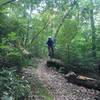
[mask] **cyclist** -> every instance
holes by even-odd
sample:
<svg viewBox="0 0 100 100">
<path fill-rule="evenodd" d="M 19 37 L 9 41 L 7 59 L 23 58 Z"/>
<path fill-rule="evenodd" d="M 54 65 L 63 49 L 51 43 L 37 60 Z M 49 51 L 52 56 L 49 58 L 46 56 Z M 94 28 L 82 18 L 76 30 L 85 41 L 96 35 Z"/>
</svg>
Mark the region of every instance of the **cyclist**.
<svg viewBox="0 0 100 100">
<path fill-rule="evenodd" d="M 49 36 L 47 41 L 48 49 L 49 56 L 53 56 L 54 54 L 54 41 L 51 36 Z"/>
</svg>

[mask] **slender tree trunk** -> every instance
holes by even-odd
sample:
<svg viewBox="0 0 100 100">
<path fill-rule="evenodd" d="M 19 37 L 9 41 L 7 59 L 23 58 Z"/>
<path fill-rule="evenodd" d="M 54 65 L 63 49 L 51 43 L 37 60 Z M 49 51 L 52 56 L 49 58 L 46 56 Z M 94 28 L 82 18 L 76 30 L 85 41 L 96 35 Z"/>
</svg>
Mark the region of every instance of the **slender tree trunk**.
<svg viewBox="0 0 100 100">
<path fill-rule="evenodd" d="M 68 55 L 67 58 L 68 56 L 67 60 L 69 65 L 70 61 L 70 45 L 68 43 L 67 47 L 67 51 L 68 49 L 67 54 Z"/>
<path fill-rule="evenodd" d="M 30 31 L 30 27 L 29 29 L 32 18 L 31 16 L 32 12 L 32 6 L 31 4 L 31 8 L 28 20 L 27 27 L 26 38 L 25 43 L 25 47 L 28 43 L 29 37 L 30 32 L 29 34 Z"/>
<path fill-rule="evenodd" d="M 92 53 L 93 57 L 96 57 L 96 30 L 95 26 L 94 15 L 93 6 L 93 2 L 94 1 L 90 0 L 91 2 L 91 6 L 92 6 L 90 10 L 90 19 L 91 25 L 92 37 Z"/>
<path fill-rule="evenodd" d="M 72 1 L 74 2 L 70 5 L 72 5 L 70 9 L 65 11 L 65 13 L 64 14 L 58 27 L 55 34 L 55 38 L 56 38 L 60 30 L 60 29 L 62 26 L 65 20 L 69 15 L 71 11 L 72 11 L 75 6 L 75 1 Z"/>
</svg>

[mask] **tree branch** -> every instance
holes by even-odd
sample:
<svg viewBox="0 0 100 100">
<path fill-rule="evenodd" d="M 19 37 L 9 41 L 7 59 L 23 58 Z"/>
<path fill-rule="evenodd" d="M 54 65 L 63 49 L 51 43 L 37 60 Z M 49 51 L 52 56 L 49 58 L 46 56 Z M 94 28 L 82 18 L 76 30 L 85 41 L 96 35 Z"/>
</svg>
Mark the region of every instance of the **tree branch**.
<svg viewBox="0 0 100 100">
<path fill-rule="evenodd" d="M 39 36 L 44 29 L 48 26 L 49 22 L 49 19 L 45 24 L 43 28 L 32 38 L 31 43 Z"/>
<path fill-rule="evenodd" d="M 5 5 L 9 3 L 11 3 L 17 0 L 10 0 L 0 5 L 0 7 Z"/>
<path fill-rule="evenodd" d="M 67 16 L 69 16 L 69 15 L 71 11 L 74 7 L 76 3 L 76 1 L 74 0 L 74 1 L 70 9 L 65 11 L 65 14 L 63 16 L 63 18 L 62 18 L 60 23 L 56 31 L 55 36 L 55 40 L 57 36 L 60 30 L 60 29 L 64 22 Z"/>
</svg>

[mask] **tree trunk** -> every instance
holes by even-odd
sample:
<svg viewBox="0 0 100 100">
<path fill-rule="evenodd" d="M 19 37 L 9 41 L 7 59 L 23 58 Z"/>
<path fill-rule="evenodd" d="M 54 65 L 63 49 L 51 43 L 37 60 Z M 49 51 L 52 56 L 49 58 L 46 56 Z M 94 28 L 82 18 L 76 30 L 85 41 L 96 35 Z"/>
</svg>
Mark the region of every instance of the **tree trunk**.
<svg viewBox="0 0 100 100">
<path fill-rule="evenodd" d="M 70 62 L 70 47 L 68 43 L 67 47 L 67 51 L 68 49 L 67 54 L 68 56 L 67 57 L 68 65 Z"/>
<path fill-rule="evenodd" d="M 91 25 L 92 37 L 92 53 L 93 57 L 96 57 L 96 33 L 95 24 L 93 11 L 93 1 L 91 0 L 91 6 L 92 6 L 90 10 L 90 19 Z"/>
</svg>

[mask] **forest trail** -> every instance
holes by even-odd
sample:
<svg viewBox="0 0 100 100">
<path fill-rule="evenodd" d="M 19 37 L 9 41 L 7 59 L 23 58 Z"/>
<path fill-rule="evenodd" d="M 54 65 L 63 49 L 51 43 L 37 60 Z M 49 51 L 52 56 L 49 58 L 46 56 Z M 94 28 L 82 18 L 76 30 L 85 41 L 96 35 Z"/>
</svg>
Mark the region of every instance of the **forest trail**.
<svg viewBox="0 0 100 100">
<path fill-rule="evenodd" d="M 39 63 L 36 73 L 36 75 L 37 75 L 39 79 L 44 85 L 48 90 L 49 94 L 53 96 L 54 99 L 52 100 L 96 100 L 95 97 L 98 93 L 99 92 L 94 90 L 83 88 L 85 87 L 80 87 L 76 85 L 74 85 L 70 83 L 68 83 L 66 79 L 60 74 L 54 70 L 49 68 L 47 68 L 46 63 L 47 60 L 41 60 Z"/>
</svg>

